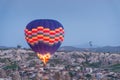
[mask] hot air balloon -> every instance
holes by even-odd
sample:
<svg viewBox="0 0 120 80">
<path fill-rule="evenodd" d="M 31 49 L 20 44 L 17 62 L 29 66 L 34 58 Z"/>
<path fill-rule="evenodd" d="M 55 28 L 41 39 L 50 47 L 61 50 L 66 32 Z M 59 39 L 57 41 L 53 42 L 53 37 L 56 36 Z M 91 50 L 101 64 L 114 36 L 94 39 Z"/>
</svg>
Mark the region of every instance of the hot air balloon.
<svg viewBox="0 0 120 80">
<path fill-rule="evenodd" d="M 24 31 L 25 33 L 25 38 L 28 44 L 31 48 L 37 55 L 39 58 L 44 64 L 44 65 L 48 62 L 51 57 L 60 46 L 64 39 L 64 29 L 62 25 L 62 24 L 55 20 L 49 19 L 36 19 L 38 20 L 34 20 L 27 24 L 27 25 Z"/>
</svg>

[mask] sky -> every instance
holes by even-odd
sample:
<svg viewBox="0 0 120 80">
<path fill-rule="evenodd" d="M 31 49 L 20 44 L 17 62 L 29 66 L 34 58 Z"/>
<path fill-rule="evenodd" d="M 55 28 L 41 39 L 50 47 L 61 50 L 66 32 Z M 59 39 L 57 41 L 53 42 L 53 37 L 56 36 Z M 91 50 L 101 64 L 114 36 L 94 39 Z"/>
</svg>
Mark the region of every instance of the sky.
<svg viewBox="0 0 120 80">
<path fill-rule="evenodd" d="M 91 40 L 94 45 L 103 46 L 120 46 L 120 0 L 0 0 L 0 46 L 3 46 L 14 47 L 18 45 L 20 45 L 24 47 L 28 47 L 28 45 L 26 41 L 25 42 L 24 30 L 27 24 L 33 20 L 38 19 L 54 19 L 60 22 L 64 26 L 65 30 L 65 38 L 63 43 L 62 46 L 65 46 L 82 45 L 87 43 Z"/>
</svg>

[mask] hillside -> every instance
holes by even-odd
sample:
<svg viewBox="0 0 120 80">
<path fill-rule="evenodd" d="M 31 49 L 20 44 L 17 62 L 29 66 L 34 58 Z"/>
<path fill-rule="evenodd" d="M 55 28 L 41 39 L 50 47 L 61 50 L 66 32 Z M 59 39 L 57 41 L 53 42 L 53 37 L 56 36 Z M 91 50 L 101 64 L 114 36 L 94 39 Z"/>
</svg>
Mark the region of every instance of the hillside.
<svg viewBox="0 0 120 80">
<path fill-rule="evenodd" d="M 114 46 L 116 47 L 111 46 L 107 46 L 94 48 L 79 48 L 71 46 L 64 46 L 58 49 L 60 50 L 57 51 L 85 51 L 98 52 L 105 52 L 116 53 L 120 53 L 120 46 Z"/>
</svg>

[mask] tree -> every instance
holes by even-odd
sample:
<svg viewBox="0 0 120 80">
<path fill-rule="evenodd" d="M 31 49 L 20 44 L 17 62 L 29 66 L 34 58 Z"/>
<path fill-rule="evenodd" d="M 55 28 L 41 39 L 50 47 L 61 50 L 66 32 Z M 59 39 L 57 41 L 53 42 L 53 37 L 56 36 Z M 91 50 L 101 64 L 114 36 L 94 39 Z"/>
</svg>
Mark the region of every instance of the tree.
<svg viewBox="0 0 120 80">
<path fill-rule="evenodd" d="M 93 77 L 89 74 L 84 75 L 86 76 L 88 80 L 89 80 Z"/>
<path fill-rule="evenodd" d="M 17 45 L 17 47 L 19 50 L 22 46 L 21 45 Z"/>
</svg>

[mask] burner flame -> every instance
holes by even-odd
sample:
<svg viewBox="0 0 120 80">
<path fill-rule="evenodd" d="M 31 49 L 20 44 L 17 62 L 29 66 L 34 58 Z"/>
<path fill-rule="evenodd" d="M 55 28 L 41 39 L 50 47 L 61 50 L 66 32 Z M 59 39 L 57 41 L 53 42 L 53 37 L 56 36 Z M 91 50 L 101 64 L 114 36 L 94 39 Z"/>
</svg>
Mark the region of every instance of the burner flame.
<svg viewBox="0 0 120 80">
<path fill-rule="evenodd" d="M 37 53 L 37 55 L 39 58 L 44 64 L 45 66 L 46 64 L 49 60 L 51 58 L 51 54 L 50 53 L 44 54 Z"/>
</svg>

